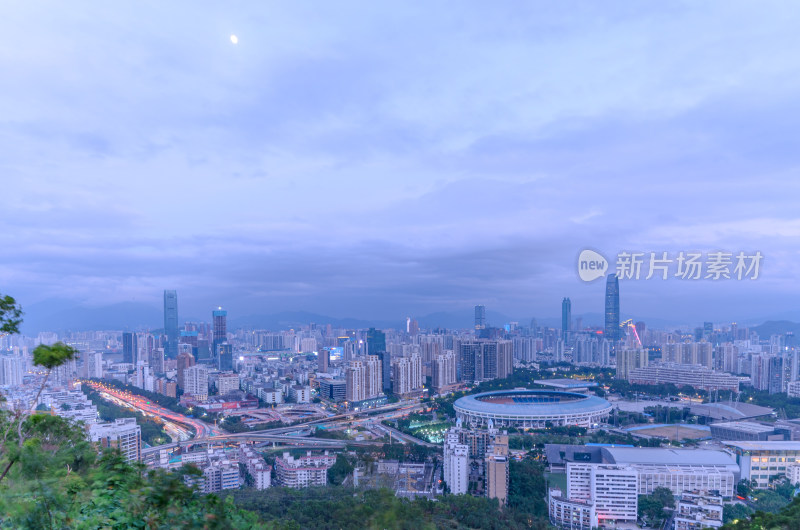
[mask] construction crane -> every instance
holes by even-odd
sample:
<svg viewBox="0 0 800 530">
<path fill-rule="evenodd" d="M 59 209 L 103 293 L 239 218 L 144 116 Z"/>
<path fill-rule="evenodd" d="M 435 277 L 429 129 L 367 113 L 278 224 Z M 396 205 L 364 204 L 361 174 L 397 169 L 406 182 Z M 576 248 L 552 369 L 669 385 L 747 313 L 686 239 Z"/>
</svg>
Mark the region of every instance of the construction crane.
<svg viewBox="0 0 800 530">
<path fill-rule="evenodd" d="M 627 331 L 629 329 L 633 331 L 633 334 L 641 348 L 642 343 L 632 319 L 624 320 L 620 325 L 620 327 L 623 331 Z"/>
</svg>

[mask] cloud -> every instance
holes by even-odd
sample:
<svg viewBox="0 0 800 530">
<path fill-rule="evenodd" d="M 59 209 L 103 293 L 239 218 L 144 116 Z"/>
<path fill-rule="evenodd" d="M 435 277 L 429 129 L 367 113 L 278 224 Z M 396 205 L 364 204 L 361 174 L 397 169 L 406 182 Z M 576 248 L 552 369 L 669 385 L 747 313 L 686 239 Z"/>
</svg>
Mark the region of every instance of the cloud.
<svg viewBox="0 0 800 530">
<path fill-rule="evenodd" d="M 722 317 L 790 307 L 797 266 L 795 200 L 798 185 L 794 117 L 800 109 L 795 49 L 800 11 L 778 3 L 662 4 L 642 7 L 623 2 L 489 6 L 483 3 L 386 6 L 364 2 L 323 4 L 296 2 L 289 5 L 244 4 L 239 8 L 155 3 L 126 7 L 12 5 L 0 21 L 0 60 L 4 65 L 4 97 L 0 104 L 0 170 L 3 180 L 0 288 L 34 302 L 58 295 L 96 304 L 142 300 L 157 304 L 162 288 L 178 288 L 189 306 L 224 304 L 250 312 L 263 306 L 385 318 L 461 307 L 482 301 L 505 313 L 552 315 L 563 295 L 598 312 L 603 289 L 581 285 L 573 272 L 576 252 L 589 245 L 610 255 L 621 249 L 669 251 L 693 248 L 762 249 L 768 261 L 763 280 L 753 286 L 629 285 L 627 308 L 639 314 L 689 319 L 688 309 Z M 241 38 L 236 47 L 227 40 L 232 32 Z"/>
</svg>

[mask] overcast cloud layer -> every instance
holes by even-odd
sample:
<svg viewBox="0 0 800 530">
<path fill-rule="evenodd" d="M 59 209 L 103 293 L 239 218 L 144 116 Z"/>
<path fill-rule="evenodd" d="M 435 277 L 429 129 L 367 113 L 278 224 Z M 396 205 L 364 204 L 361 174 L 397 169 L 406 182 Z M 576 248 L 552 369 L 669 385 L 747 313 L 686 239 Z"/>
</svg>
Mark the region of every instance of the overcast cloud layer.
<svg viewBox="0 0 800 530">
<path fill-rule="evenodd" d="M 7 2 L 0 10 L 0 172 L 2 183 L 0 290 L 30 305 L 56 297 L 91 306 L 134 301 L 159 305 L 163 288 L 178 289 L 182 312 L 197 315 L 220 303 L 239 315 L 301 309 L 330 315 L 385 319 L 459 309 L 478 303 L 517 317 L 557 315 L 563 295 L 573 298 L 573 313 L 602 312 L 603 281 L 583 285 L 574 271 L 578 251 L 591 246 L 611 257 L 621 250 L 759 250 L 765 255 L 760 279 L 749 282 L 623 282 L 623 314 L 682 320 L 725 320 L 789 314 L 797 305 L 800 249 L 800 150 L 800 5 L 784 2 L 242 2 L 231 4 L 192 2 Z"/>
</svg>

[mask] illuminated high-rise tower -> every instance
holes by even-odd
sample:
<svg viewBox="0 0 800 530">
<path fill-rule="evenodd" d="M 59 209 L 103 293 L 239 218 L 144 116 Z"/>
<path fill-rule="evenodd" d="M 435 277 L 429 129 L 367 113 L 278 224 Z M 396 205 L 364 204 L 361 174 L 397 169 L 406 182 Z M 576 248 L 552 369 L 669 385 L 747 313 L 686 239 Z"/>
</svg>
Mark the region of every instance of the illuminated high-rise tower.
<svg viewBox="0 0 800 530">
<path fill-rule="evenodd" d="M 171 359 L 177 358 L 178 350 L 178 307 L 177 292 L 174 290 L 164 290 L 164 331 L 166 336 L 165 357 Z"/>
<path fill-rule="evenodd" d="M 219 352 L 219 346 L 227 341 L 227 311 L 222 309 L 220 306 L 218 309 L 212 312 L 213 322 L 213 343 L 212 358 L 217 359 Z"/>
<path fill-rule="evenodd" d="M 619 282 L 616 274 L 610 274 L 607 279 L 605 299 L 605 328 L 604 332 L 605 336 L 608 340 L 616 341 L 621 337 L 620 322 L 620 310 L 619 287 Z"/>
</svg>

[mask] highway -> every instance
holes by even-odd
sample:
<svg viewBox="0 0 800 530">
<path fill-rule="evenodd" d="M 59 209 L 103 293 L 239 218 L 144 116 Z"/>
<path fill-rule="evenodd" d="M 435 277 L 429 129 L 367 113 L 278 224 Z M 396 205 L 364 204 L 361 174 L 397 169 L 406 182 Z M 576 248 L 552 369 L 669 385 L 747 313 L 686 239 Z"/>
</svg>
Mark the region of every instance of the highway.
<svg viewBox="0 0 800 530">
<path fill-rule="evenodd" d="M 106 385 L 92 381 L 82 381 L 82 384 L 88 385 L 107 399 L 112 397 L 116 403 L 125 405 L 151 415 L 159 417 L 166 421 L 190 427 L 194 432 L 194 438 L 205 438 L 218 435 L 225 434 L 223 430 L 199 420 L 168 410 L 152 402 L 141 396 L 122 391 L 110 385 Z"/>
<path fill-rule="evenodd" d="M 307 448 L 342 448 L 346 445 L 367 447 L 382 445 L 383 441 L 368 441 L 336 440 L 311 436 L 317 426 L 335 427 L 349 427 L 359 425 L 390 434 L 394 439 L 403 443 L 410 443 L 433 447 L 437 446 L 381 424 L 382 420 L 406 416 L 423 408 L 420 403 L 397 403 L 363 411 L 343 413 L 291 426 L 232 434 L 199 420 L 165 409 L 141 396 L 122 391 L 112 386 L 92 381 L 83 381 L 106 399 L 122 406 L 126 406 L 160 418 L 165 422 L 165 429 L 173 438 L 173 443 L 143 449 L 142 453 L 146 455 L 183 446 L 195 444 L 234 442 L 239 441 L 271 443 L 277 443 Z M 193 437 L 186 427 L 191 428 L 194 432 Z"/>
</svg>

